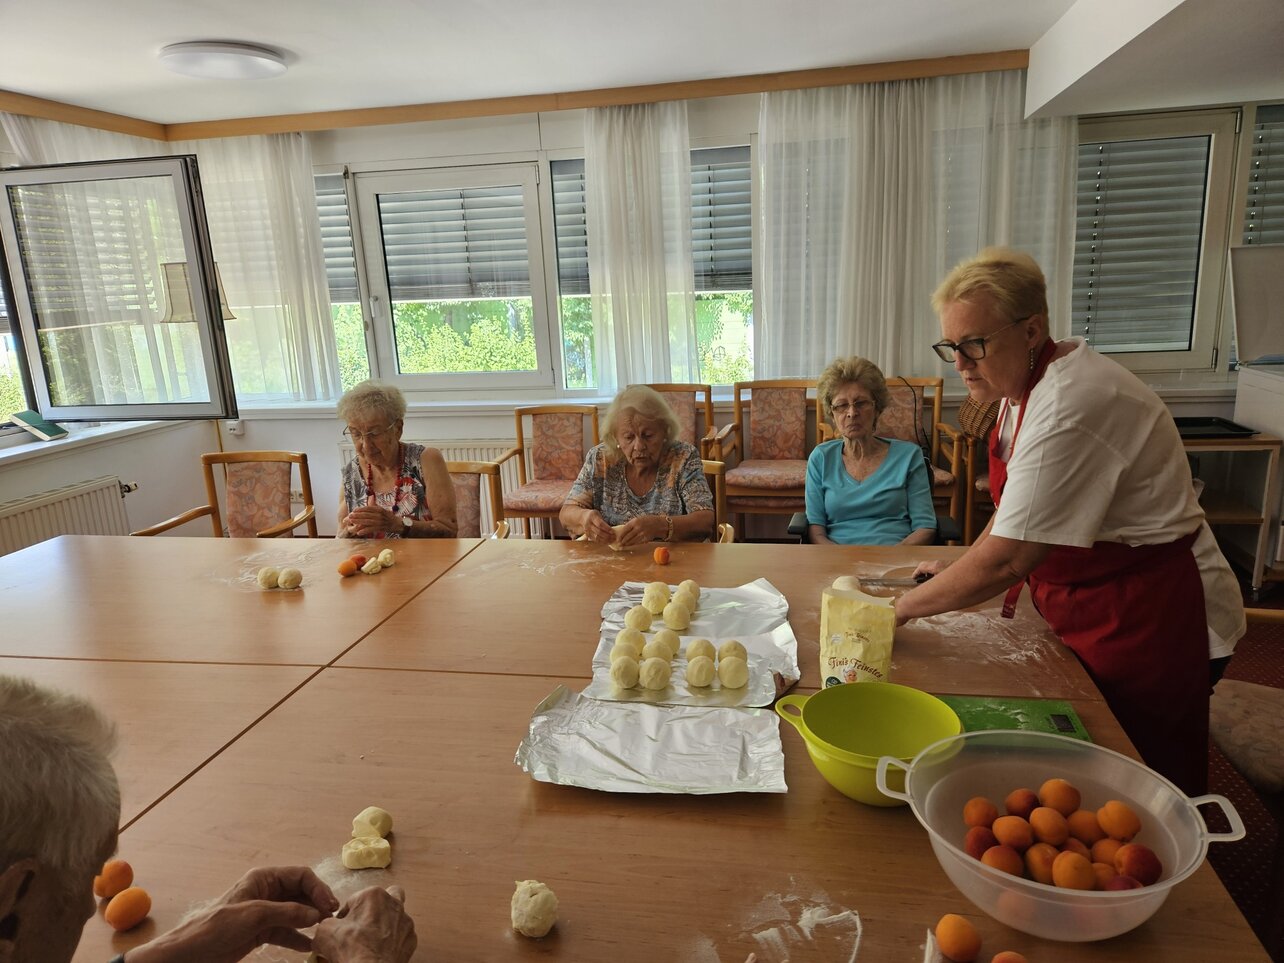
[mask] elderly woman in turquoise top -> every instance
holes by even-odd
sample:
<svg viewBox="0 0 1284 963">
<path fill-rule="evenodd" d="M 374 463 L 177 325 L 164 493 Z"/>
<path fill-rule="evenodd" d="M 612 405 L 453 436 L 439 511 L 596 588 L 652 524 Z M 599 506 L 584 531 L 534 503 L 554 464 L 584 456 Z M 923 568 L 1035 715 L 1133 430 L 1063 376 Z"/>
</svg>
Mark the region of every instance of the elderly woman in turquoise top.
<svg viewBox="0 0 1284 963">
<path fill-rule="evenodd" d="M 833 361 L 820 376 L 817 394 L 824 414 L 831 419 L 840 437 L 816 446 L 808 459 L 805 494 L 809 541 L 821 543 L 881 545 L 933 543 L 937 532 L 928 473 L 919 447 L 911 442 L 876 437 L 874 427 L 890 399 L 883 373 L 871 362 L 857 356 Z"/>
<path fill-rule="evenodd" d="M 680 426 L 671 408 L 655 390 L 643 385 L 634 385 L 620 391 L 608 409 L 604 424 L 604 442 L 591 449 L 558 517 L 569 532 L 582 533 L 588 540 L 625 547 L 656 540 L 708 539 L 713 533 L 715 515 L 712 495 L 704 476 L 699 451 L 679 439 Z"/>
<path fill-rule="evenodd" d="M 338 536 L 376 539 L 408 537 L 456 537 L 457 529 L 454 488 L 444 460 L 439 450 L 401 441 L 406 405 L 403 394 L 394 386 L 367 380 L 344 393 L 338 404 L 338 416 L 347 424 L 343 433 L 353 441 L 357 457 L 344 468 L 338 515 Z"/>
</svg>

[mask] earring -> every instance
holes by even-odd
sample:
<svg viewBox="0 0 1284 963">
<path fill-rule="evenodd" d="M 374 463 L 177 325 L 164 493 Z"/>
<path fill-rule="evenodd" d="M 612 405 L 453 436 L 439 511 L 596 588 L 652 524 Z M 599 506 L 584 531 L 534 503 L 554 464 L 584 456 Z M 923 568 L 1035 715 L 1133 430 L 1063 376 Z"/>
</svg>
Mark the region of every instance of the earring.
<svg viewBox="0 0 1284 963">
<path fill-rule="evenodd" d="M 1036 363 L 1036 356 L 1035 352 L 1032 347 L 1029 351 L 1029 368 L 1032 372 L 1034 370 Z"/>
</svg>

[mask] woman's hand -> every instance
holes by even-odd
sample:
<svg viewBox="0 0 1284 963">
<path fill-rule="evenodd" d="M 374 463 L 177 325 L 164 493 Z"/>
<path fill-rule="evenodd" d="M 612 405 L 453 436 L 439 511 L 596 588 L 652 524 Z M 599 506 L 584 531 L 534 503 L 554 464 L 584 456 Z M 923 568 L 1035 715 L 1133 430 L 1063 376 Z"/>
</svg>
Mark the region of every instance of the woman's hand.
<svg viewBox="0 0 1284 963">
<path fill-rule="evenodd" d="M 344 905 L 335 918 L 325 919 L 317 929 L 312 944 L 318 956 L 341 963 L 403 963 L 411 958 L 417 945 L 414 923 L 404 910 L 405 895 L 401 887 L 393 885 L 387 888 L 371 887 L 354 894 Z"/>
<path fill-rule="evenodd" d="M 356 537 L 372 537 L 381 533 L 392 534 L 399 534 L 405 529 L 400 516 L 391 511 L 376 505 L 365 505 L 353 509 L 344 520 L 343 527 Z"/>
<path fill-rule="evenodd" d="M 663 538 L 668 530 L 668 524 L 664 516 L 656 515 L 645 515 L 632 518 L 622 526 L 618 536 L 618 540 L 621 547 L 627 547 Z"/>
<path fill-rule="evenodd" d="M 613 528 L 609 525 L 598 511 L 589 509 L 583 519 L 583 533 L 588 541 L 604 544 L 610 544 L 616 541 L 616 534 Z"/>
<path fill-rule="evenodd" d="M 950 560 L 934 559 L 918 563 L 911 576 L 912 578 L 916 578 L 920 575 L 935 576 L 954 563 Z"/>
</svg>

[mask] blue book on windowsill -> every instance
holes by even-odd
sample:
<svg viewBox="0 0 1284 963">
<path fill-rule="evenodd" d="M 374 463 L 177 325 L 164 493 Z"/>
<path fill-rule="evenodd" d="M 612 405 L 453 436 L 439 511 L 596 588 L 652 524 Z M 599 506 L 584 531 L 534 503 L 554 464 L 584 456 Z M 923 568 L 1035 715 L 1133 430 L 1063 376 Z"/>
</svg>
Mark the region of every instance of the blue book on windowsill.
<svg viewBox="0 0 1284 963">
<path fill-rule="evenodd" d="M 11 414 L 9 420 L 42 440 L 49 441 L 61 438 L 68 434 L 67 430 L 59 425 L 44 419 L 38 412 L 27 410 Z"/>
</svg>

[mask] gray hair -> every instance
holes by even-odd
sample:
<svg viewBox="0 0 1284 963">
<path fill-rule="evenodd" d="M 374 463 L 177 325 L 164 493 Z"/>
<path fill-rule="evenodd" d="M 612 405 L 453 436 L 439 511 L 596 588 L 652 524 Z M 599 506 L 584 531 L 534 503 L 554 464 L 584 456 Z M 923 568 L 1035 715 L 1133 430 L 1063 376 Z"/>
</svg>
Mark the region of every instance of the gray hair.
<svg viewBox="0 0 1284 963">
<path fill-rule="evenodd" d="M 27 679 L 0 675 L 0 821 L 0 871 L 21 859 L 33 857 L 65 878 L 71 886 L 100 872 L 106 844 L 115 837 L 120 815 L 120 791 L 110 759 L 116 745 L 115 728 L 98 710 L 81 698 L 42 687 Z"/>
<path fill-rule="evenodd" d="M 615 462 L 622 456 L 616 434 L 620 419 L 627 413 L 632 413 L 641 418 L 659 423 L 664 427 L 666 444 L 677 440 L 681 434 L 681 427 L 673 410 L 659 393 L 647 385 L 631 385 L 618 393 L 606 411 L 602 432 L 608 462 Z"/>
<path fill-rule="evenodd" d="M 882 370 L 871 361 L 856 356 L 836 359 L 828 365 L 819 378 L 817 388 L 817 397 L 821 405 L 822 416 L 827 419 L 832 417 L 831 403 L 834 395 L 845 385 L 855 383 L 868 391 L 874 404 L 876 416 L 881 414 L 890 402 L 890 395 Z"/>
<path fill-rule="evenodd" d="M 337 407 L 337 414 L 340 419 L 347 422 L 351 416 L 369 412 L 376 412 L 387 416 L 390 423 L 403 420 L 407 408 L 404 396 L 398 388 L 390 384 L 373 380 L 367 380 L 351 388 L 340 397 Z"/>
</svg>

